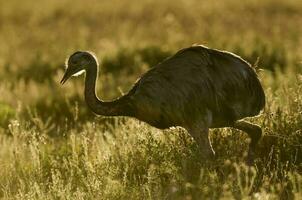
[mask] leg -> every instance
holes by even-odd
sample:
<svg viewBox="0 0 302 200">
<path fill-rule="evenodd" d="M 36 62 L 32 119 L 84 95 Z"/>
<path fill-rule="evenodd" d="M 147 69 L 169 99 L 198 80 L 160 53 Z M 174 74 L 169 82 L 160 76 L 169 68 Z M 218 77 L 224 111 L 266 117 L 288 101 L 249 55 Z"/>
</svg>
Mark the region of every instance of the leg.
<svg viewBox="0 0 302 200">
<path fill-rule="evenodd" d="M 251 141 L 249 145 L 248 155 L 247 159 L 247 163 L 248 165 L 252 165 L 253 163 L 256 147 L 258 142 L 261 137 L 262 133 L 262 131 L 260 127 L 251 123 L 244 121 L 238 121 L 234 123 L 233 127 L 237 129 L 241 130 L 247 133 L 251 139 Z"/>
<path fill-rule="evenodd" d="M 196 126 L 187 129 L 189 133 L 193 138 L 197 144 L 199 148 L 203 158 L 206 160 L 213 159 L 215 155 L 215 153 L 210 142 L 209 137 L 209 129 L 201 126 Z"/>
</svg>

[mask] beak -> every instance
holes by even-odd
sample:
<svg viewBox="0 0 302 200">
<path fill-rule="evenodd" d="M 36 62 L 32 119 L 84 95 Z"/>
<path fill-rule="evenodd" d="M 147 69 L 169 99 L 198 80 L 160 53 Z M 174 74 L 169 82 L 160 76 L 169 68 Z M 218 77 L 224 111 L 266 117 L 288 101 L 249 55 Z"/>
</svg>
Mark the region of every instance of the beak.
<svg viewBox="0 0 302 200">
<path fill-rule="evenodd" d="M 66 71 L 61 81 L 60 82 L 62 85 L 69 79 L 71 75 L 67 72 L 69 71 Z"/>
</svg>

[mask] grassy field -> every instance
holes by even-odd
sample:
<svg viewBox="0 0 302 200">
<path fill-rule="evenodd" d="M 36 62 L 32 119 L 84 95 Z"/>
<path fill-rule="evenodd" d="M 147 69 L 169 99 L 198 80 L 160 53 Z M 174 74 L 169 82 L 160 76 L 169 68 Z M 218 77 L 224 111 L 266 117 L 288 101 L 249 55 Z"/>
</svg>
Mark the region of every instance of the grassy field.
<svg viewBox="0 0 302 200">
<path fill-rule="evenodd" d="M 0 0 L 0 187 L 0 199 L 191 199 L 302 199 L 302 11 L 302 0 L 225 0 L 221 1 L 175 0 L 160 1 L 156 0 L 90 1 L 71 0 L 33 1 Z M 244 163 L 249 141 L 244 133 L 231 129 L 216 129 L 211 131 L 211 139 L 218 158 L 210 164 L 203 161 L 195 143 L 182 128 L 176 128 L 162 131 L 151 127 L 134 119 L 97 117 L 88 110 L 83 98 L 83 77 L 75 78 L 62 87 L 59 82 L 64 72 L 64 63 L 67 56 L 78 49 L 94 51 L 101 61 L 101 69 L 97 93 L 105 100 L 110 100 L 126 92 L 140 75 L 158 62 L 180 49 L 196 43 L 233 52 L 261 68 L 258 73 L 265 90 L 267 99 L 266 108 L 259 117 L 248 119 L 262 126 L 264 135 L 259 145 L 255 167 L 248 168 Z"/>
</svg>

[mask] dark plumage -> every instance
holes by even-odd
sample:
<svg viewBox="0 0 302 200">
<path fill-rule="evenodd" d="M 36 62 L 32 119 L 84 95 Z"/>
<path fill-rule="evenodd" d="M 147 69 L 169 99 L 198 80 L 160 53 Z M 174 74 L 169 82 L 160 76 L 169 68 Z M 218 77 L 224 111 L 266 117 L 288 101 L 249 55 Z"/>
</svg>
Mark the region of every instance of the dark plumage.
<svg viewBox="0 0 302 200">
<path fill-rule="evenodd" d="M 209 49 L 202 46 L 194 46 L 180 51 L 156 66 L 146 73 L 142 77 L 135 85 L 134 89 L 130 91 L 130 98 L 134 103 L 137 117 L 142 120 L 147 122 L 156 127 L 161 128 L 167 128 L 171 126 L 185 126 L 195 120 L 199 120 L 205 117 L 207 112 L 212 117 L 210 127 L 219 127 L 229 125 L 242 118 L 257 115 L 264 106 L 265 102 L 264 93 L 260 83 L 254 70 L 250 65 L 240 58 L 230 53 Z"/>
<path fill-rule="evenodd" d="M 258 126 L 239 120 L 248 117 L 257 115 L 263 108 L 265 104 L 265 97 L 264 92 L 254 69 L 245 61 L 239 57 L 231 53 L 212 49 L 202 46 L 193 46 L 181 50 L 157 65 L 147 72 L 137 81 L 132 89 L 125 95 L 111 102 L 103 102 L 96 97 L 95 90 L 95 86 L 97 75 L 97 59 L 90 52 L 77 52 L 70 56 L 68 63 L 68 67 L 62 81 L 63 83 L 72 75 L 82 70 L 86 70 L 85 96 L 86 101 L 89 107 L 97 114 L 109 116 L 127 116 L 134 117 L 151 125 L 161 129 L 168 128 L 172 126 L 181 126 L 188 130 L 199 146 L 204 156 L 208 157 L 215 154 L 208 139 L 208 128 L 233 127 L 242 130 L 248 133 L 252 139 L 249 152 L 249 162 L 251 163 L 256 144 L 261 136 L 261 130 Z"/>
</svg>

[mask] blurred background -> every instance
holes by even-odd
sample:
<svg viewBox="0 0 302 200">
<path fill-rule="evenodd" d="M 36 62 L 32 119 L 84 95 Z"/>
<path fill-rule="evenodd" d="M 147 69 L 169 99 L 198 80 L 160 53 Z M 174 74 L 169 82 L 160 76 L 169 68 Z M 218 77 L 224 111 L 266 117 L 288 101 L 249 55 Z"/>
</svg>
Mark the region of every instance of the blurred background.
<svg viewBox="0 0 302 200">
<path fill-rule="evenodd" d="M 3 160 L 0 197 L 14 198 L 33 192 L 29 186 L 36 185 L 44 194 L 47 189 L 53 192 L 61 188 L 49 187 L 58 184 L 55 180 L 62 180 L 62 189 L 68 183 L 72 186 L 70 191 L 76 191 L 75 186 L 91 198 L 95 198 L 100 190 L 103 197 L 144 198 L 157 194 L 159 199 L 171 193 L 167 198 L 178 197 L 191 199 L 208 191 L 226 191 L 240 199 L 250 191 L 224 187 L 228 176 L 236 173 L 230 169 L 225 175 L 217 172 L 220 179 L 211 179 L 211 173 L 204 172 L 205 176 L 210 175 L 203 184 L 207 185 L 209 180 L 214 180 L 215 184 L 203 191 L 199 181 L 189 178 L 200 176 L 200 163 L 196 157 L 196 149 L 193 142 L 188 152 L 184 147 L 188 144 L 176 141 L 190 141 L 189 136 L 183 136 L 183 130 L 170 130 L 176 137 L 168 139 L 177 143 L 169 143 L 159 135 L 158 131 L 137 122 L 122 118 L 110 118 L 96 117 L 88 110 L 83 97 L 84 76 L 72 78 L 62 87 L 59 82 L 63 75 L 65 59 L 76 50 L 87 50 L 95 52 L 100 62 L 100 73 L 97 90 L 100 97 L 105 100 L 111 100 L 128 91 L 139 76 L 165 58 L 175 53 L 180 49 L 196 44 L 202 44 L 212 48 L 227 50 L 239 55 L 253 65 L 258 65 L 258 73 L 267 95 L 267 106 L 262 116 L 253 120 L 262 126 L 266 136 L 261 143 L 259 153 L 261 159 L 256 166 L 258 170 L 269 166 L 268 170 L 256 175 L 256 185 L 251 185 L 252 191 L 276 192 L 276 196 L 293 194 L 295 183 L 302 185 L 301 171 L 302 115 L 302 0 L 223 0 L 219 1 L 203 0 L 122 0 L 101 1 L 97 0 L 64 0 L 36 1 L 0 0 L 0 159 Z M 83 151 L 71 148 L 76 138 L 91 138 L 96 133 L 106 145 L 108 160 L 102 161 L 90 160 L 92 168 L 77 163 L 68 167 L 58 167 Z M 214 130 L 213 144 L 222 160 L 229 159 L 235 163 L 247 147 L 245 135 L 234 136 L 235 130 L 223 130 L 224 136 L 217 136 L 220 130 Z M 102 172 L 90 172 L 104 185 L 94 186 L 86 185 L 89 170 L 101 166 Z M 159 187 L 143 190 L 135 189 L 147 184 L 153 172 L 160 179 L 153 180 Z M 74 170 L 80 174 L 85 169 L 84 175 L 75 176 L 78 183 L 67 182 L 68 172 Z M 100 142 L 96 142 L 87 158 L 105 150 L 100 148 Z M 119 188 L 106 188 L 109 178 L 121 184 Z M 107 145 L 105 136 L 108 131 L 116 141 Z M 155 152 L 161 147 L 156 145 L 161 143 L 162 151 L 172 152 L 173 156 Z M 296 182 L 290 182 L 286 174 L 293 172 Z M 125 144 L 132 134 L 136 135 L 131 144 Z M 29 162 L 27 158 L 36 156 L 38 161 Z M 132 156 L 142 152 L 147 153 L 138 158 Z M 124 147 L 124 149 L 115 149 L 113 143 Z M 156 161 L 167 159 L 166 165 Z M 79 149 L 85 149 L 85 145 L 80 142 Z M 297 195 L 301 195 L 301 189 L 296 191 Z M 176 150 L 171 147 L 177 147 L 183 150 Z M 276 174 L 270 177 L 271 170 Z M 273 191 L 265 182 L 272 185 Z M 119 172 L 113 172 L 111 166 Z M 140 152 L 133 151 L 139 147 Z M 232 179 L 229 183 L 237 182 Z M 105 182 L 102 177 L 107 177 Z"/>
</svg>

